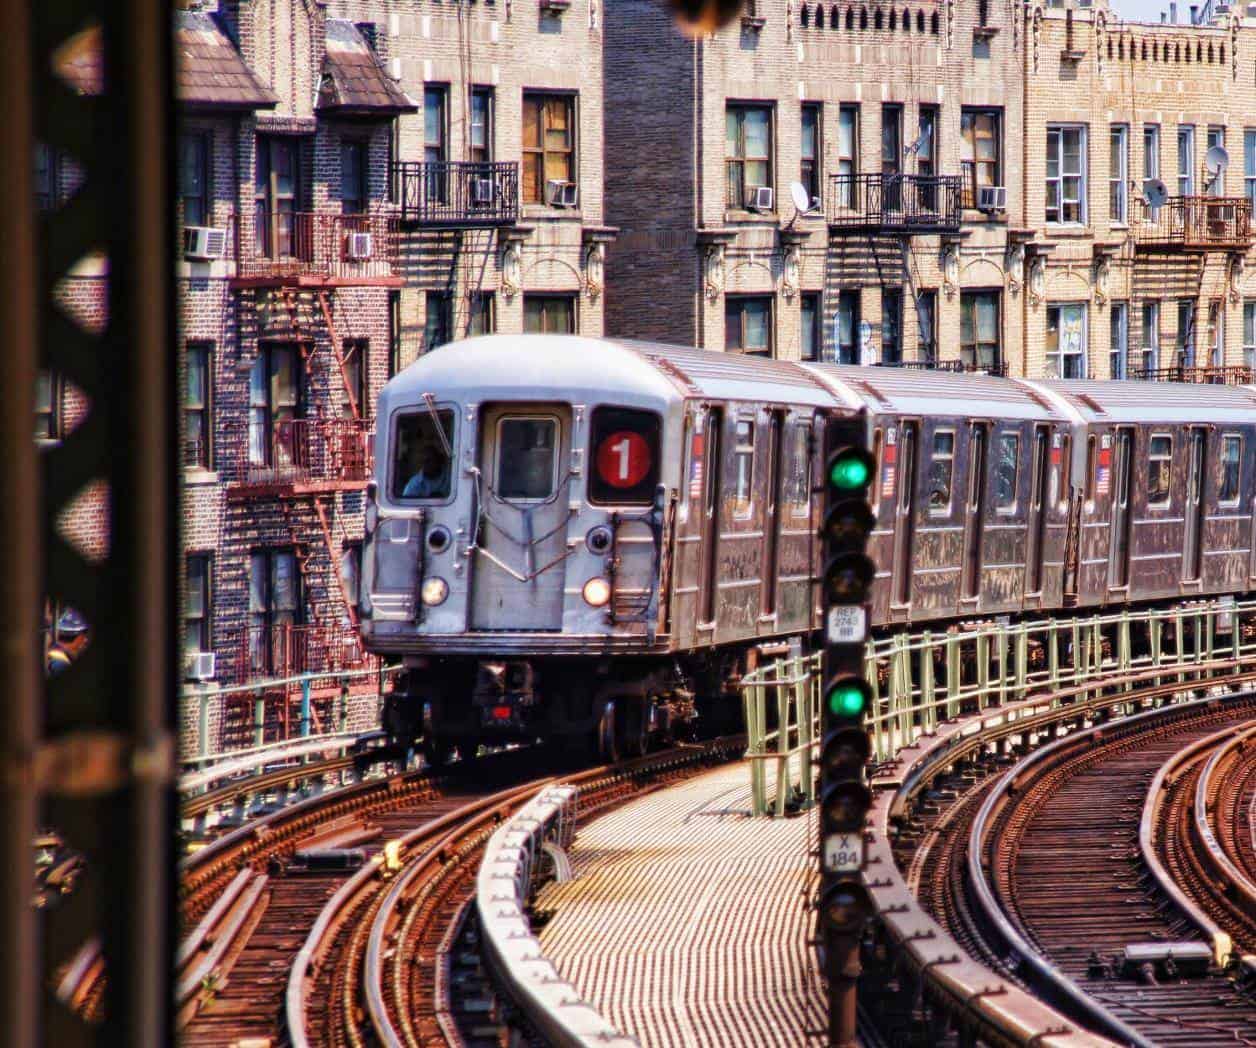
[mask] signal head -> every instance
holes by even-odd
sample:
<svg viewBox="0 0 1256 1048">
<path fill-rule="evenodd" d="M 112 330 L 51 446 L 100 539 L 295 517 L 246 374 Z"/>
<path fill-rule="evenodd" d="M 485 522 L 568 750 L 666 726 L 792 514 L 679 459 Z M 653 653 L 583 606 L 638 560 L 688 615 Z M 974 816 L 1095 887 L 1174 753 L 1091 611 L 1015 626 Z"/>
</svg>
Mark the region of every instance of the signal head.
<svg viewBox="0 0 1256 1048">
<path fill-rule="evenodd" d="M 851 779 L 836 783 L 826 788 L 821 799 L 822 832 L 828 834 L 836 833 L 847 834 L 863 831 L 872 801 L 872 794 L 867 785 L 860 781 Z"/>
<path fill-rule="evenodd" d="M 852 445 L 837 449 L 830 455 L 827 462 L 826 477 L 831 488 L 842 494 L 861 494 L 870 485 L 875 467 L 875 459 L 867 449 Z"/>
<path fill-rule="evenodd" d="M 727 24 L 737 17 L 742 8 L 742 0 L 668 0 L 668 4 L 674 15 L 681 31 L 690 36 L 697 36 L 713 32 Z"/>
<path fill-rule="evenodd" d="M 829 732 L 824 738 L 821 753 L 821 773 L 826 783 L 848 779 L 862 780 L 863 771 L 871 750 L 868 734 L 861 726 L 850 726 Z"/>
<path fill-rule="evenodd" d="M 860 498 L 850 498 L 839 501 L 825 515 L 823 526 L 823 537 L 834 551 L 858 550 L 863 548 L 869 534 L 875 526 L 876 519 L 866 501 Z"/>
<path fill-rule="evenodd" d="M 843 552 L 831 558 L 824 568 L 824 595 L 827 604 L 853 605 L 866 603 L 868 592 L 875 575 L 875 565 L 866 555 L 856 552 Z"/>
<path fill-rule="evenodd" d="M 873 911 L 872 899 L 866 888 L 856 880 L 840 880 L 827 887 L 821 895 L 819 909 L 822 922 L 829 931 L 841 934 L 851 934 L 860 932 Z"/>
<path fill-rule="evenodd" d="M 839 677 L 827 683 L 825 689 L 825 711 L 829 717 L 848 719 L 859 719 L 872 703 L 872 690 L 868 682 L 861 677 L 851 675 Z"/>
</svg>

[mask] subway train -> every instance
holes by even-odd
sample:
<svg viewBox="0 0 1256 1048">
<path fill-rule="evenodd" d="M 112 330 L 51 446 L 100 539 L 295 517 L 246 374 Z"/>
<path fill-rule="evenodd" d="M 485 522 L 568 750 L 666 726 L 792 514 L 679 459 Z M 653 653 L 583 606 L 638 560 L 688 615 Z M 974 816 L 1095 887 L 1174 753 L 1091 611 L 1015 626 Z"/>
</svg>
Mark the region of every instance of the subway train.
<svg viewBox="0 0 1256 1048">
<path fill-rule="evenodd" d="M 703 716 L 740 709 L 733 694 L 720 694 L 758 644 L 818 638 L 822 425 L 827 416 L 864 414 L 875 456 L 872 625 L 884 628 L 1247 592 L 1256 584 L 1256 388 L 1144 382 L 1034 381 L 900 368 L 798 363 L 647 343 L 545 335 L 496 335 L 452 343 L 427 354 L 386 384 L 378 404 L 374 481 L 368 488 L 359 622 L 367 650 L 403 660 L 406 670 L 383 710 L 384 729 L 401 740 L 422 740 L 432 761 L 490 742 L 544 738 L 561 745 L 586 745 L 607 757 L 640 753 L 654 737 L 678 735 Z"/>
</svg>

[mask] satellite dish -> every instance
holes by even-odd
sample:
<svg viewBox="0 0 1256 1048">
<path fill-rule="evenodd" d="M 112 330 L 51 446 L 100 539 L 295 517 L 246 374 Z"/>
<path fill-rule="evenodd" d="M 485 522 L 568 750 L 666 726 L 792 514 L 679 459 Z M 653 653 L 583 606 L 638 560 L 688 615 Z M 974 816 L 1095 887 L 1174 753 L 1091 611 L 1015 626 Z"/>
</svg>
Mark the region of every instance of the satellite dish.
<svg viewBox="0 0 1256 1048">
<path fill-rule="evenodd" d="M 1158 178 L 1153 178 L 1143 181 L 1143 192 L 1148 206 L 1155 208 L 1163 205 L 1168 200 L 1168 190 L 1164 182 Z"/>
<path fill-rule="evenodd" d="M 801 214 L 808 214 L 812 209 L 812 200 L 805 186 L 800 182 L 795 181 L 790 184 L 790 192 L 791 198 L 797 212 Z"/>
<path fill-rule="evenodd" d="M 1228 168 L 1229 156 L 1227 151 L 1223 146 L 1211 146 L 1206 152 L 1205 165 L 1209 174 L 1215 177 L 1223 173 Z"/>
</svg>

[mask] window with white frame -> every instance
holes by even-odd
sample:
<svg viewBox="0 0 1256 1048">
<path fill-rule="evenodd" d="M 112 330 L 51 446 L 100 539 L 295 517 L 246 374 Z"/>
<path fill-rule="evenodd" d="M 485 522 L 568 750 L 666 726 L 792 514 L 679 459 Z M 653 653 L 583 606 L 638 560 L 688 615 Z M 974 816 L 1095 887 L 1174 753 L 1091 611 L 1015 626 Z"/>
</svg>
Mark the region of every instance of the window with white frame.
<svg viewBox="0 0 1256 1048">
<path fill-rule="evenodd" d="M 1046 222 L 1059 224 L 1084 224 L 1086 220 L 1086 128 L 1081 125 L 1047 126 L 1046 185 Z"/>
<path fill-rule="evenodd" d="M 1256 204 L 1256 130 L 1249 129 L 1244 131 L 1244 192 L 1249 200 Z"/>
<path fill-rule="evenodd" d="M 1243 351 L 1244 365 L 1249 368 L 1256 368 L 1256 301 L 1249 300 L 1244 302 L 1243 309 Z"/>
<path fill-rule="evenodd" d="M 1110 309 L 1110 377 L 1115 380 L 1128 378 L 1128 302 L 1112 302 Z"/>
<path fill-rule="evenodd" d="M 1194 127 L 1190 125 L 1180 125 L 1177 132 L 1178 154 L 1178 196 L 1190 196 L 1194 194 Z"/>
<path fill-rule="evenodd" d="M 1123 224 L 1128 221 L 1128 127 L 1122 124 L 1110 126 L 1109 208 L 1109 215 L 1112 223 Z"/>
<path fill-rule="evenodd" d="M 1215 148 L 1225 149 L 1225 126 L 1210 126 L 1207 130 L 1207 149 L 1210 151 Z M 1220 169 L 1215 175 L 1207 173 L 1208 184 L 1205 188 L 1210 196 L 1224 196 L 1224 169 Z"/>
<path fill-rule="evenodd" d="M 1086 306 L 1083 302 L 1048 306 L 1047 314 L 1046 361 L 1046 376 L 1056 378 L 1083 378 L 1086 374 Z"/>
<path fill-rule="evenodd" d="M 1143 128 L 1143 182 L 1160 177 L 1160 126 L 1156 124 L 1145 124 Z M 1154 220 L 1158 212 L 1158 208 L 1147 208 L 1149 215 Z"/>
<path fill-rule="evenodd" d="M 1179 300 L 1177 314 L 1178 320 L 1176 344 L 1178 365 L 1188 367 L 1194 366 L 1195 360 L 1195 324 L 1196 304 L 1193 299 Z"/>
<path fill-rule="evenodd" d="M 1211 355 L 1210 364 L 1220 367 L 1224 362 L 1224 311 L 1221 299 L 1214 299 L 1209 302 L 1208 319 L 1208 343 Z"/>
<path fill-rule="evenodd" d="M 1159 347 L 1160 343 L 1159 332 L 1160 302 L 1154 301 L 1143 301 L 1141 315 L 1141 340 L 1142 368 L 1147 372 L 1156 369 L 1159 363 Z"/>
</svg>

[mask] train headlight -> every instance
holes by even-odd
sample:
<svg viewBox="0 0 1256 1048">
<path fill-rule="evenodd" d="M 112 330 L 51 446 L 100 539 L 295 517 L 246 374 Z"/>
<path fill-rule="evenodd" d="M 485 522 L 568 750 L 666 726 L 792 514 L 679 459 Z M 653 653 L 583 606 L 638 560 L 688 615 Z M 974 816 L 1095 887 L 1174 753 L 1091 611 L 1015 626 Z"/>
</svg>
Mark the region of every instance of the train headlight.
<svg viewBox="0 0 1256 1048">
<path fill-rule="evenodd" d="M 423 605 L 430 607 L 440 606 L 447 598 L 449 591 L 448 585 L 444 579 L 435 576 L 425 579 L 421 587 L 420 595 Z"/>
<path fill-rule="evenodd" d="M 582 596 L 586 603 L 593 607 L 603 607 L 608 603 L 611 597 L 611 587 L 609 581 L 602 577 L 595 577 L 588 580 L 583 587 Z"/>
</svg>

